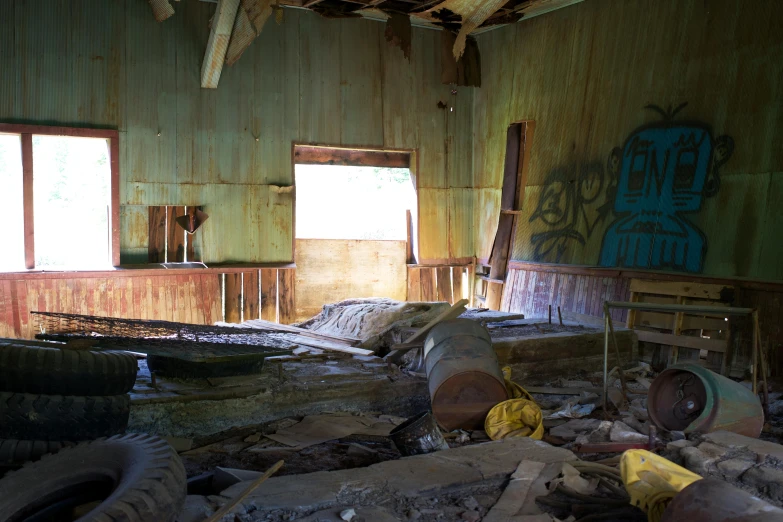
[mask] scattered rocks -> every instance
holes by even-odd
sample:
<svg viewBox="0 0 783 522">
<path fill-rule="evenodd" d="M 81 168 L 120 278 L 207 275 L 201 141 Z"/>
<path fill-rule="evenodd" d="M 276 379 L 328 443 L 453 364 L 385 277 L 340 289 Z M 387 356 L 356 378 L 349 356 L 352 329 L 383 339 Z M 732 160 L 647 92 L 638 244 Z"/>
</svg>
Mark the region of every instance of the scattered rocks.
<svg viewBox="0 0 783 522">
<path fill-rule="evenodd" d="M 698 449 L 703 453 L 710 457 L 715 459 L 719 459 L 724 456 L 729 452 L 729 449 L 709 442 L 703 442 L 698 445 Z"/>
<path fill-rule="evenodd" d="M 549 432 L 552 436 L 557 437 L 566 441 L 574 441 L 579 434 L 585 434 L 594 430 L 600 427 L 603 422 L 597 419 L 574 419 L 555 427 L 551 428 Z"/>
<path fill-rule="evenodd" d="M 667 451 L 678 451 L 682 449 L 682 448 L 694 446 L 696 445 L 696 443 L 685 439 L 681 439 L 679 440 L 675 440 L 671 442 L 667 443 L 666 448 Z"/>
<path fill-rule="evenodd" d="M 767 467 L 752 467 L 745 472 L 741 478 L 742 482 L 757 489 L 774 501 L 779 505 L 783 498 L 783 471 Z"/>
<path fill-rule="evenodd" d="M 244 439 L 244 442 L 252 443 L 256 443 L 260 441 L 262 437 L 262 435 L 258 433 L 255 433 L 250 435 Z"/>
<path fill-rule="evenodd" d="M 685 463 L 685 467 L 693 472 L 702 476 L 708 475 L 710 466 L 713 464 L 715 459 L 709 457 L 703 453 L 696 447 L 685 447 L 680 452 L 680 454 L 683 458 Z"/>
<path fill-rule="evenodd" d="M 481 515 L 477 511 L 469 510 L 465 511 L 460 515 L 462 520 L 468 522 L 479 522 L 481 519 Z"/>
<path fill-rule="evenodd" d="M 185 500 L 185 504 L 178 518 L 177 517 L 178 522 L 202 522 L 210 516 L 212 515 L 215 510 L 212 505 L 206 497 L 199 495 L 188 495 Z"/>
<path fill-rule="evenodd" d="M 609 440 L 609 435 L 612 429 L 613 423 L 608 421 L 599 421 L 598 427 L 589 434 L 588 438 L 588 442 L 605 442 Z"/>
<path fill-rule="evenodd" d="M 407 512 L 407 516 L 408 520 L 413 521 L 420 519 L 422 517 L 422 513 L 416 509 L 412 509 Z"/>
<path fill-rule="evenodd" d="M 716 464 L 717 468 L 726 478 L 735 479 L 744 473 L 749 469 L 754 466 L 754 462 L 737 458 L 722 461 Z"/>
<path fill-rule="evenodd" d="M 340 512 L 340 517 L 343 521 L 348 522 L 349 522 L 356 516 L 356 512 L 353 508 L 349 508 L 344 510 Z"/>
<path fill-rule="evenodd" d="M 462 503 L 465 508 L 469 510 L 477 510 L 481 507 L 480 506 L 479 502 L 473 497 L 472 496 L 468 496 Z"/>
</svg>

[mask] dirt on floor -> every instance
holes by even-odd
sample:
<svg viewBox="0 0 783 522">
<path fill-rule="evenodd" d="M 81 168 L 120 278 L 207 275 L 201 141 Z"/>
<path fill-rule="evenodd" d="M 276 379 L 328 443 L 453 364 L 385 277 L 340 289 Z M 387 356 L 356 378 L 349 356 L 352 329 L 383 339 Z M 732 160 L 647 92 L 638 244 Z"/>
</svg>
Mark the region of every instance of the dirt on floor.
<svg viewBox="0 0 783 522">
<path fill-rule="evenodd" d="M 189 478 L 212 471 L 217 467 L 230 468 L 264 472 L 279 460 L 285 460 L 285 465 L 275 476 L 302 474 L 320 471 L 330 471 L 365 467 L 379 462 L 398 459 L 402 456 L 387 437 L 380 437 L 353 435 L 348 437 L 312 446 L 302 449 L 272 447 L 254 451 L 247 451 L 257 445 L 252 442 L 244 442 L 243 437 L 232 437 L 202 453 L 191 454 L 185 453 L 180 455 Z"/>
</svg>

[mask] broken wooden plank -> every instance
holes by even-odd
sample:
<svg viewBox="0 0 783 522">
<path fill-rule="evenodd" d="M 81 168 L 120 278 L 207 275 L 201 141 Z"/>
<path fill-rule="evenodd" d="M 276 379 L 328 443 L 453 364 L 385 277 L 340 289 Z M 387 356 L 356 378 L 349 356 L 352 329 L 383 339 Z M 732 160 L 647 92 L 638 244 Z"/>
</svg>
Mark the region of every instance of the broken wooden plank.
<svg viewBox="0 0 783 522">
<path fill-rule="evenodd" d="M 239 0 L 219 0 L 213 18 L 209 37 L 201 71 L 201 88 L 217 88 L 227 52 L 231 35 L 239 6 Z"/>
<path fill-rule="evenodd" d="M 630 285 L 630 292 L 664 295 L 668 295 L 712 300 L 717 301 L 721 301 L 721 293 L 725 293 L 728 291 L 733 291 L 733 288 L 721 285 L 684 282 L 670 281 L 651 281 L 639 279 L 632 279 Z"/>
<path fill-rule="evenodd" d="M 335 351 L 355 355 L 370 356 L 375 354 L 375 351 L 355 347 L 347 345 L 341 342 L 337 342 L 326 340 L 320 340 L 309 336 L 294 334 L 285 334 L 284 340 L 294 343 L 306 346 L 331 351 Z"/>
<path fill-rule="evenodd" d="M 635 330 L 639 341 L 690 348 L 695 349 L 713 351 L 722 353 L 726 351 L 728 342 L 727 340 L 717 340 L 691 336 L 680 336 L 672 334 L 639 330 Z"/>
<path fill-rule="evenodd" d="M 391 351 L 407 351 L 412 349 L 423 348 L 424 342 L 422 341 L 418 341 L 410 343 L 400 343 L 392 345 L 390 348 Z"/>
<path fill-rule="evenodd" d="M 166 261 L 170 263 L 177 262 L 185 262 L 185 231 L 176 221 L 177 218 L 185 215 L 185 206 L 167 206 L 167 213 L 166 223 L 167 228 Z"/>
<path fill-rule="evenodd" d="M 446 310 L 433 319 L 404 342 L 408 344 L 423 338 L 428 334 L 430 330 L 440 322 L 456 318 L 460 315 L 465 312 L 466 306 L 468 304 L 468 300 L 462 299 L 455 303 L 447 310 Z"/>
<path fill-rule="evenodd" d="M 546 387 L 525 387 L 525 390 L 530 393 L 560 395 L 579 395 L 583 392 L 599 393 L 603 393 L 603 389 L 600 387 L 568 388 Z"/>
<path fill-rule="evenodd" d="M 243 53 L 260 33 L 264 25 L 273 12 L 271 0 L 241 0 L 240 7 L 237 13 L 225 61 L 227 65 L 231 66 L 240 58 Z"/>
<path fill-rule="evenodd" d="M 166 238 L 166 222 L 167 214 L 165 206 L 150 206 L 148 209 L 148 263 L 165 263 L 166 248 L 165 246 Z"/>
<path fill-rule="evenodd" d="M 275 323 L 260 319 L 243 322 L 242 327 L 282 332 L 293 333 L 317 339 L 324 340 L 333 341 L 349 345 L 354 345 L 362 341 L 357 338 L 346 336 L 338 336 L 320 333 L 315 331 L 284 324 Z"/>
</svg>

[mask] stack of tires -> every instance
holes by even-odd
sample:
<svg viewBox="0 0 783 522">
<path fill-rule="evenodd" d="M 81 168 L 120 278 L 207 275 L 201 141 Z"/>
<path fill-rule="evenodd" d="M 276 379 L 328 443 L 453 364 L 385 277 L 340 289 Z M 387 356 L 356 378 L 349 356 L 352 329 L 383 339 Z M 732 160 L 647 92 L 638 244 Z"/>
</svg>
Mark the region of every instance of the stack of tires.
<svg viewBox="0 0 783 522">
<path fill-rule="evenodd" d="M 2 340 L 0 344 L 0 464 L 11 464 L 32 460 L 78 441 L 84 441 L 124 433 L 128 423 L 130 400 L 128 393 L 135 383 L 137 368 L 135 356 L 125 352 L 82 349 L 53 348 L 42 343 Z"/>
</svg>

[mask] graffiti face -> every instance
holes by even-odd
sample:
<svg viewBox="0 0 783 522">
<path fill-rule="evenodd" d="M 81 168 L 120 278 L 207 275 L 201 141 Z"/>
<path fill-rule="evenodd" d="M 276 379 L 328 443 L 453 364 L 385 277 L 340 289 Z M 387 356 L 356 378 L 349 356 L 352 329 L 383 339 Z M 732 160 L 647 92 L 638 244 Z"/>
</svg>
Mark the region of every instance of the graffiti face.
<svg viewBox="0 0 783 522">
<path fill-rule="evenodd" d="M 713 150 L 716 145 L 723 150 L 733 149 L 729 137 L 722 137 L 715 143 L 708 128 L 701 124 L 676 124 L 669 121 L 636 130 L 627 139 L 619 157 L 619 178 L 614 203 L 614 212 L 620 216 L 607 230 L 604 237 L 600 261 L 600 265 L 661 269 L 669 268 L 700 273 L 707 246 L 705 235 L 681 214 L 699 211 L 704 197 L 712 165 L 714 169 L 711 185 L 717 187 L 718 180 L 717 167 L 730 156 L 730 151 L 719 161 L 713 161 Z"/>
</svg>

